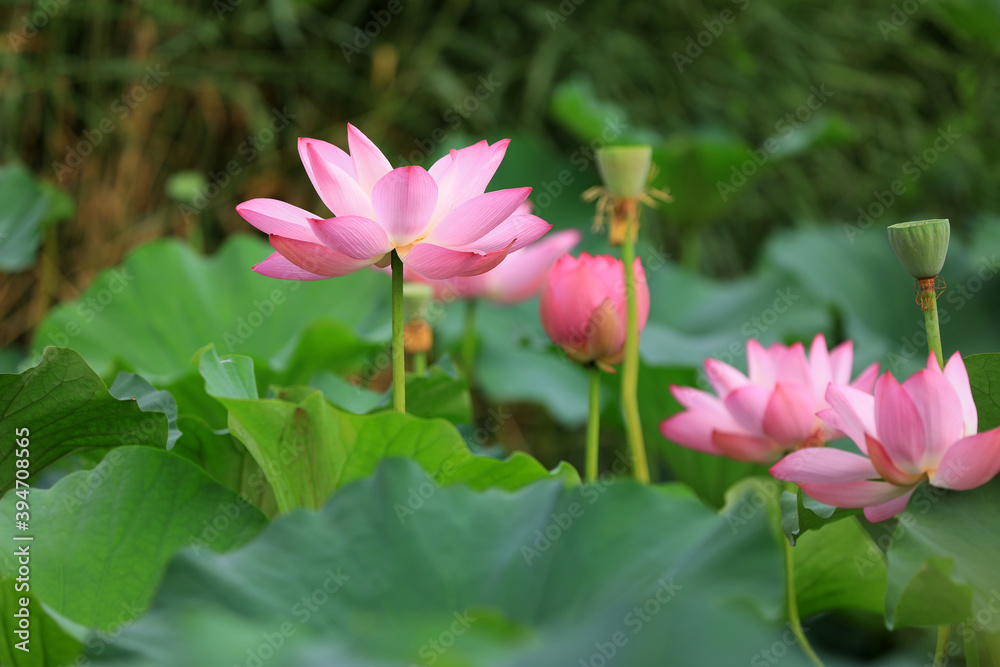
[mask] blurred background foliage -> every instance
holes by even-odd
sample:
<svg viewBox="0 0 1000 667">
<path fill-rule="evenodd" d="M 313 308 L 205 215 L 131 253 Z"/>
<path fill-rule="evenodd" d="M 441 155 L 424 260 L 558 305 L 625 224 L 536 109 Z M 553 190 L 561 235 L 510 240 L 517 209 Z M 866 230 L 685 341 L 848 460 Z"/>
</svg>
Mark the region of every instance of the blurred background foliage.
<svg viewBox="0 0 1000 667">
<path fill-rule="evenodd" d="M 1 343 L 23 342 L 50 303 L 77 295 L 101 267 L 115 264 L 132 246 L 163 235 L 181 235 L 212 251 L 226 234 L 249 229 L 233 210 L 239 200 L 272 195 L 321 209 L 298 162 L 295 139 L 306 135 L 345 144 L 345 121 L 355 122 L 397 163 L 426 163 L 447 148 L 481 137 L 514 136 L 506 180 L 534 185 L 535 197 L 561 192 L 539 210 L 559 226 L 587 224 L 576 195 L 596 180 L 586 150 L 602 133 L 616 141 L 643 139 L 656 143 L 661 172 L 657 184 L 671 187 L 678 201 L 649 217 L 655 242 L 689 266 L 715 276 L 736 276 L 753 266 L 768 235 L 780 228 L 855 220 L 886 192 L 895 201 L 873 224 L 947 215 L 959 233 L 997 206 L 1000 17 L 998 3 L 973 0 L 817 4 L 790 0 L 639 2 L 450 0 L 445 2 L 280 0 L 214 0 L 210 2 L 3 2 L 2 75 L 2 161 L 20 161 L 44 180 L 62 187 L 78 205 L 72 221 L 47 232 L 44 263 L 3 281 Z M 924 168 L 903 173 L 909 161 L 931 147 L 941 131 L 959 137 Z M 720 194 L 719 183 L 740 183 L 739 171 L 752 172 L 730 197 Z M 775 138 L 760 168 L 742 165 Z M 815 90 L 827 98 L 809 108 Z M 558 181 L 564 168 L 572 179 L 567 186 Z M 890 192 L 900 179 L 902 195 Z"/>
<path fill-rule="evenodd" d="M 1000 244 L 997 226 L 1000 135 L 1000 3 L 968 0 L 817 4 L 791 0 L 641 2 L 448 0 L 444 2 L 298 0 L 122 3 L 2 0 L 2 60 L 0 222 L 0 360 L 7 368 L 59 339 L 87 295 L 100 296 L 99 270 L 119 264 L 131 249 L 161 237 L 181 237 L 197 250 L 213 253 L 234 233 L 254 233 L 233 208 L 251 197 L 274 197 L 323 212 L 297 157 L 297 137 L 318 137 L 346 147 L 346 122 L 355 123 L 397 164 L 428 163 L 447 150 L 485 137 L 514 139 L 492 188 L 531 184 L 536 212 L 558 227 L 590 227 L 594 210 L 579 195 L 597 182 L 592 151 L 606 143 L 652 142 L 659 171 L 653 185 L 670 190 L 676 201 L 645 213 L 643 254 L 654 292 L 653 316 L 644 340 L 645 382 L 694 381 L 693 370 L 706 355 L 742 357 L 731 351 L 749 336 L 789 342 L 823 330 L 832 342 L 854 337 L 862 361 L 879 360 L 897 372 L 910 372 L 923 354 L 912 340 L 921 316 L 908 301 L 909 281 L 890 254 L 881 229 L 895 221 L 949 216 L 955 245 L 944 276 L 959 288 L 969 285 Z M 572 381 L 576 369 L 551 354 L 530 302 L 512 310 L 486 308 L 480 316 L 482 386 L 488 400 L 545 405 L 545 413 L 523 415 L 523 428 L 544 434 L 535 448 L 553 446 L 544 463 L 559 459 L 559 427 L 578 426 L 585 407 Z M 996 285 L 980 283 L 957 303 L 944 330 L 946 348 L 985 352 L 996 328 Z M 127 331 L 109 317 L 71 342 L 100 364 L 133 348 L 114 339 L 151 335 Z M 461 313 L 450 307 L 439 325 L 440 353 L 460 337 Z M 170 324 L 162 332 L 193 330 L 177 359 L 225 332 Z M 765 318 L 776 295 L 790 288 L 796 296 L 793 310 L 773 324 Z M 353 328 L 369 342 L 385 336 L 388 319 L 373 315 Z M 154 307 L 156 290 L 119 300 L 109 310 Z M 581 247 L 606 252 L 602 237 L 591 233 Z M 60 302 L 45 336 L 35 334 L 51 308 Z M 507 445 L 532 449 L 519 433 L 507 433 Z M 254 353 L 266 359 L 280 353 L 277 343 Z M 661 396 L 655 414 L 676 408 Z M 139 352 L 124 365 L 142 370 Z M 295 338 L 305 324 L 281 331 Z M 162 303 L 184 298 L 177 288 Z"/>
</svg>

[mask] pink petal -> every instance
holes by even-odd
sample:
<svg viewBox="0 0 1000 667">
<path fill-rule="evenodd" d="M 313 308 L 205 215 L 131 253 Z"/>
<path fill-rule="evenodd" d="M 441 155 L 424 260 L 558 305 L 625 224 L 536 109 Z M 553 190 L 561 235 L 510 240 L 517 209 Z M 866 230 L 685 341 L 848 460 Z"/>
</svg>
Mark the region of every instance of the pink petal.
<svg viewBox="0 0 1000 667">
<path fill-rule="evenodd" d="M 794 482 L 798 484 L 806 483 L 839 484 L 875 479 L 880 476 L 869 459 L 860 455 L 828 447 L 802 449 L 791 453 L 769 469 L 771 473 L 777 479 Z"/>
<path fill-rule="evenodd" d="M 473 244 L 508 218 L 527 197 L 532 189 L 526 187 L 490 192 L 466 201 L 455 208 L 439 223 L 427 237 L 427 242 L 446 247 L 459 247 Z"/>
<path fill-rule="evenodd" d="M 623 349 L 626 330 L 625 314 L 617 310 L 615 304 L 609 299 L 605 299 L 592 314 L 586 332 L 586 348 L 593 358 L 615 364 L 620 362 L 619 358 Z"/>
<path fill-rule="evenodd" d="M 496 268 L 508 255 L 513 245 L 513 240 L 508 246 L 500 249 L 489 251 L 484 254 L 477 252 L 473 252 L 468 264 L 459 275 L 461 277 L 473 277 L 490 271 Z"/>
<path fill-rule="evenodd" d="M 701 410 L 714 413 L 717 418 L 724 417 L 729 420 L 729 415 L 720 399 L 707 392 L 691 387 L 679 385 L 670 385 L 670 391 L 673 396 L 682 407 L 688 410 Z"/>
<path fill-rule="evenodd" d="M 287 237 L 314 243 L 318 241 L 307 221 L 316 216 L 312 213 L 278 200 L 268 199 L 254 199 L 241 203 L 235 209 L 245 220 L 258 229 L 268 234 L 276 234 Z"/>
<path fill-rule="evenodd" d="M 373 191 L 374 184 L 393 169 L 391 165 L 379 149 L 359 130 L 348 122 L 348 143 L 351 157 L 356 168 L 357 180 L 363 191 L 370 196 Z"/>
<path fill-rule="evenodd" d="M 817 417 L 823 422 L 821 428 L 824 442 L 828 442 L 839 438 L 845 435 L 843 421 L 835 410 L 829 408 L 821 410 L 817 413 Z"/>
<path fill-rule="evenodd" d="M 463 275 L 471 271 L 487 271 L 499 264 L 507 254 L 506 248 L 484 255 L 476 252 L 455 250 L 428 243 L 421 242 L 416 244 L 403 259 L 404 264 L 425 278 L 433 280 L 443 280 Z"/>
<path fill-rule="evenodd" d="M 771 346 L 769 352 L 774 360 L 775 382 L 789 382 L 798 384 L 808 387 L 812 387 L 811 370 L 805 354 L 805 348 L 801 342 L 797 342 L 786 348 L 777 344 Z M 821 388 L 825 393 L 826 385 Z M 822 396 L 821 392 L 817 398 Z"/>
<path fill-rule="evenodd" d="M 511 251 L 510 255 L 495 269 L 482 275 L 483 284 L 483 293 L 491 299 L 503 303 L 511 303 L 528 299 L 539 291 L 548 271 L 558 256 L 563 254 L 579 243 L 582 234 L 577 230 L 571 229 L 554 233 L 518 252 Z M 473 277 L 468 280 L 475 280 L 479 278 Z"/>
<path fill-rule="evenodd" d="M 865 368 L 854 381 L 850 383 L 850 386 L 870 394 L 873 392 L 874 385 L 879 373 L 879 366 L 878 362 L 874 362 Z"/>
<path fill-rule="evenodd" d="M 887 502 L 865 508 L 864 513 L 868 521 L 875 523 L 891 518 L 904 511 L 910 498 L 917 487 L 916 485 L 907 492 Z"/>
<path fill-rule="evenodd" d="M 383 229 L 370 219 L 356 216 L 343 216 L 324 220 L 310 219 L 310 225 L 317 238 L 333 250 L 354 259 L 376 259 L 393 249 Z"/>
<path fill-rule="evenodd" d="M 749 380 L 744 374 L 728 364 L 714 359 L 709 358 L 704 360 L 704 366 L 707 379 L 720 397 L 724 397 L 734 390 L 749 384 Z"/>
<path fill-rule="evenodd" d="M 782 448 L 775 443 L 764 438 L 743 433 L 735 433 L 714 429 L 712 436 L 713 443 L 723 455 L 738 461 L 745 461 L 768 464 L 780 455 Z"/>
<path fill-rule="evenodd" d="M 960 355 L 956 352 L 948 361 L 944 369 L 944 374 L 956 392 L 961 403 L 964 426 L 964 435 L 970 435 L 976 433 L 978 429 L 978 412 L 972 396 L 970 382 L 965 364 Z"/>
<path fill-rule="evenodd" d="M 293 264 L 313 274 L 326 277 L 337 277 L 347 275 L 372 264 L 371 260 L 358 260 L 336 252 L 324 245 L 275 235 L 271 235 L 269 239 L 272 245 L 276 250 Z"/>
<path fill-rule="evenodd" d="M 935 468 L 947 448 L 965 435 L 962 405 L 957 393 L 932 354 L 931 362 L 926 369 L 915 374 L 904 382 L 903 387 L 913 400 L 922 421 L 927 440 L 925 446 L 922 468 Z"/>
<path fill-rule="evenodd" d="M 875 386 L 875 422 L 878 440 L 884 445 L 889 456 L 901 469 L 914 474 L 922 472 L 925 453 L 926 433 L 918 410 L 907 390 L 888 372 L 878 380 Z"/>
<path fill-rule="evenodd" d="M 825 394 L 827 386 L 832 380 L 830 357 L 824 335 L 820 333 L 815 336 L 810 347 L 809 362 L 813 393 L 818 398 L 822 398 Z"/>
<path fill-rule="evenodd" d="M 374 185 L 372 199 L 376 222 L 386 231 L 389 241 L 396 247 L 408 245 L 418 238 L 425 230 L 437 200 L 437 186 L 431 176 L 421 167 L 412 166 L 399 168 L 391 171 Z"/>
<path fill-rule="evenodd" d="M 308 147 L 310 143 L 315 151 L 323 161 L 335 165 L 349 175 L 352 179 L 357 180 L 357 175 L 353 160 L 347 153 L 337 146 L 324 141 L 304 137 L 298 139 L 298 149 L 301 159 L 309 177 L 315 187 L 312 159 L 308 153 Z"/>
<path fill-rule="evenodd" d="M 857 481 L 855 482 L 826 484 L 818 483 L 804 483 L 799 485 L 803 492 L 813 499 L 832 506 L 844 508 L 860 508 L 880 505 L 913 492 L 913 488 L 897 486 L 887 482 L 867 481 Z"/>
<path fill-rule="evenodd" d="M 765 434 L 780 443 L 791 446 L 800 444 L 815 433 L 817 425 L 815 404 L 816 400 L 810 386 L 787 382 L 777 382 L 764 411 L 762 426 Z"/>
<path fill-rule="evenodd" d="M 353 177 L 334 163 L 324 160 L 319 153 L 315 142 L 304 139 L 306 169 L 316 190 L 324 203 L 335 216 L 356 215 L 369 218 L 374 217 L 371 200 Z"/>
<path fill-rule="evenodd" d="M 327 276 L 312 273 L 301 268 L 293 264 L 279 253 L 274 251 L 267 259 L 251 268 L 252 270 L 262 275 L 274 278 L 288 280 L 317 280 L 326 279 Z"/>
<path fill-rule="evenodd" d="M 728 394 L 723 400 L 725 406 L 737 423 L 752 433 L 761 434 L 763 430 L 764 415 L 771 397 L 772 389 L 768 387 L 752 384 L 737 389 Z"/>
<path fill-rule="evenodd" d="M 638 331 L 642 332 L 648 320 L 650 305 L 650 295 L 647 281 L 645 273 L 641 263 L 640 258 L 637 257 L 633 265 L 636 302 Z"/>
<path fill-rule="evenodd" d="M 485 140 L 471 146 L 458 150 L 454 150 L 431 167 L 431 174 L 438 183 L 440 196 L 432 218 L 434 222 L 441 220 L 457 206 L 470 199 L 484 193 L 486 187 L 504 157 L 509 141 L 505 139 L 490 146 Z"/>
<path fill-rule="evenodd" d="M 959 490 L 966 490 L 975 488 L 989 481 L 1000 472 L 1000 427 L 988 431 L 968 436 L 954 443 L 944 454 L 937 469 L 929 475 L 931 484 L 938 487 Z"/>
<path fill-rule="evenodd" d="M 852 439 L 862 452 L 867 453 L 867 443 L 865 434 L 876 435 L 875 420 L 875 400 L 872 395 L 855 388 L 832 384 L 827 388 L 826 399 L 839 418 L 839 429 Z M 823 420 L 823 411 L 819 415 Z"/>
<path fill-rule="evenodd" d="M 882 479 L 893 484 L 901 486 L 907 486 L 915 484 L 922 480 L 924 473 L 910 473 L 899 467 L 891 457 L 881 442 L 870 435 L 866 435 L 867 449 L 870 460 Z"/>
<path fill-rule="evenodd" d="M 470 244 L 455 249 L 473 250 L 488 252 L 511 245 L 511 252 L 515 252 L 535 242 L 552 228 L 550 224 L 535 215 L 512 215 L 480 238 Z"/>
<path fill-rule="evenodd" d="M 750 339 L 746 343 L 748 364 L 748 376 L 752 384 L 762 386 L 773 386 L 776 375 L 772 358 L 756 339 Z"/>
<path fill-rule="evenodd" d="M 847 340 L 834 348 L 829 354 L 830 374 L 830 381 L 839 384 L 845 385 L 849 384 L 852 370 L 853 360 L 853 340 Z"/>
<path fill-rule="evenodd" d="M 712 438 L 712 433 L 715 428 L 713 414 L 690 409 L 672 416 L 661 423 L 660 430 L 663 437 L 689 449 L 715 455 L 722 455 L 721 451 L 715 445 Z"/>
</svg>

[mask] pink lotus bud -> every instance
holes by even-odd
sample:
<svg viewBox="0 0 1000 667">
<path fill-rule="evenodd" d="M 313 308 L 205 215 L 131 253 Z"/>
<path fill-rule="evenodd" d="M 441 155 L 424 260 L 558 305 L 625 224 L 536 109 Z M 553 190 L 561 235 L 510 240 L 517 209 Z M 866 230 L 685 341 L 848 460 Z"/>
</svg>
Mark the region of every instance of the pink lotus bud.
<svg viewBox="0 0 1000 667">
<path fill-rule="evenodd" d="M 540 299 L 540 311 L 542 324 L 549 337 L 575 361 L 582 363 L 618 364 L 622 361 L 626 330 L 626 296 L 624 266 L 622 261 L 607 255 L 591 256 L 584 252 L 577 259 L 567 254 L 560 257 L 551 268 Z M 636 259 L 634 269 L 640 332 L 645 325 L 649 311 L 649 291 L 640 261 Z"/>
</svg>

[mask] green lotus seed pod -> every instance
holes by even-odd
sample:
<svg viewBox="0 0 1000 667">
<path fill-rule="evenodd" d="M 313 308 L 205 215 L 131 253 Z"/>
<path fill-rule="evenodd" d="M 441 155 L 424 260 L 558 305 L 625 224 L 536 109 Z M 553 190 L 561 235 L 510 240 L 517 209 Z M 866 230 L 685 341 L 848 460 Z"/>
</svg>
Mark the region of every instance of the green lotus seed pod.
<svg viewBox="0 0 1000 667">
<path fill-rule="evenodd" d="M 950 224 L 948 219 L 934 219 L 900 223 L 888 226 L 888 235 L 890 243 L 903 266 L 916 279 L 935 277 L 940 274 L 946 258 L 950 234 Z"/>
<path fill-rule="evenodd" d="M 637 145 L 635 146 L 613 146 L 598 150 L 596 155 L 598 170 L 606 188 L 613 195 L 620 198 L 634 198 L 645 192 L 652 163 L 652 147 L 647 145 Z"/>
</svg>

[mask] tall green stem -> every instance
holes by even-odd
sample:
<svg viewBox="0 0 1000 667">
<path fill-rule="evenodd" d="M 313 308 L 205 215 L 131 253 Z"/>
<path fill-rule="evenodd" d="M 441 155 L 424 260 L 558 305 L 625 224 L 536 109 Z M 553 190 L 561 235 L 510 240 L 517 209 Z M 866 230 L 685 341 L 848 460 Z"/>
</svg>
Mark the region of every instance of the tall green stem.
<svg viewBox="0 0 1000 667">
<path fill-rule="evenodd" d="M 823 667 L 823 663 L 817 655 L 806 638 L 801 623 L 798 610 L 795 583 L 793 546 L 786 537 L 782 535 L 781 540 L 784 548 L 788 618 L 792 631 L 804 653 L 808 656 L 812 663 L 818 667 Z M 797 489 L 792 483 L 788 483 L 787 488 L 797 495 Z"/>
<path fill-rule="evenodd" d="M 476 310 L 477 302 L 474 298 L 465 301 L 465 309 L 464 332 L 462 342 L 462 363 L 471 390 L 473 384 L 474 368 L 475 362 L 477 338 L 476 327 Z"/>
<path fill-rule="evenodd" d="M 416 375 L 421 376 L 425 374 L 427 370 L 427 354 L 423 352 L 413 353 L 412 360 L 413 358 L 413 371 Z"/>
<path fill-rule="evenodd" d="M 936 305 L 937 297 L 933 279 L 928 283 L 921 279 L 921 306 L 925 316 L 925 324 L 928 348 L 933 352 L 942 368 L 944 367 L 944 361 L 942 349 L 938 313 Z"/>
<path fill-rule="evenodd" d="M 947 648 L 950 636 L 951 626 L 946 624 L 938 626 L 937 641 L 933 663 L 934 667 L 944 667 L 947 663 L 948 659 L 947 652 Z"/>
<path fill-rule="evenodd" d="M 622 254 L 624 266 L 627 308 L 627 321 L 621 389 L 623 407 L 625 415 L 627 439 L 631 453 L 635 478 L 643 483 L 648 483 L 650 478 L 646 456 L 638 406 L 637 390 L 639 365 L 639 348 L 638 313 L 636 297 L 635 275 L 633 269 L 637 231 L 637 224 L 631 224 L 626 231 L 622 249 Z"/>
<path fill-rule="evenodd" d="M 394 249 L 391 254 L 392 290 L 392 368 L 393 378 L 392 389 L 394 409 L 398 412 L 405 413 L 405 360 L 404 337 L 403 302 L 403 265 L 396 251 Z"/>
<path fill-rule="evenodd" d="M 600 369 L 595 365 L 588 369 L 590 382 L 589 391 L 589 409 L 587 431 L 585 480 L 589 482 L 597 480 L 599 440 L 600 416 Z"/>
</svg>

